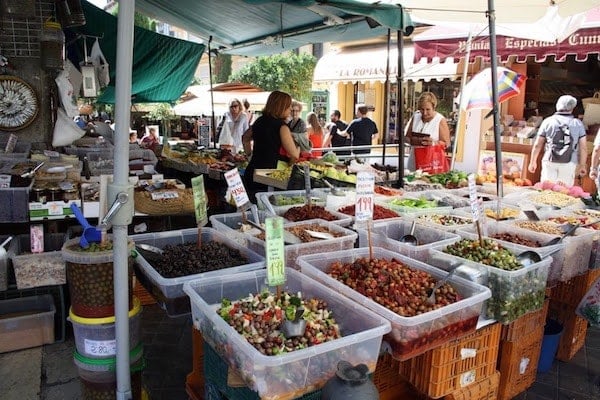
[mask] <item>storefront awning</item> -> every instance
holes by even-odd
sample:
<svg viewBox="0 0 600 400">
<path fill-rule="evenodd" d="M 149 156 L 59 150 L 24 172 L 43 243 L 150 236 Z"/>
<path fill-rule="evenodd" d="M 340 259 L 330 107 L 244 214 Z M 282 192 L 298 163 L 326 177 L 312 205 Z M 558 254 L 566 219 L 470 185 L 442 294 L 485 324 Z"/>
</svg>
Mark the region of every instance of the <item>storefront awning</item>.
<svg viewBox="0 0 600 400">
<path fill-rule="evenodd" d="M 314 71 L 313 82 L 348 82 L 385 81 L 388 56 L 386 47 L 359 51 L 351 51 L 336 53 L 330 53 L 322 57 L 318 62 Z M 435 80 L 440 81 L 447 79 L 456 80 L 460 73 L 457 69 L 457 64 L 450 60 L 443 62 L 435 59 L 428 63 L 425 59 L 414 63 L 414 49 L 411 45 L 403 49 L 404 80 L 417 81 L 421 80 L 428 81 Z M 390 49 L 389 60 L 389 80 L 395 83 L 397 75 L 397 48 Z"/>
<path fill-rule="evenodd" d="M 548 56 L 552 56 L 558 62 L 564 62 L 567 55 L 573 55 L 577 61 L 585 61 L 590 53 L 597 56 L 600 52 L 600 6 L 586 12 L 584 20 L 581 24 L 580 28 L 561 41 L 551 41 L 520 39 L 518 34 L 511 36 L 497 35 L 497 53 L 501 61 L 505 62 L 512 58 L 519 62 L 525 62 L 528 57 L 532 57 L 539 62 L 545 61 Z M 416 35 L 412 38 L 415 51 L 415 60 L 438 58 L 442 60 L 450 59 L 455 60 L 465 57 L 467 48 L 468 27 L 433 26 L 423 33 Z M 472 42 L 470 61 L 478 57 L 489 59 L 489 39 L 485 31 L 481 36 L 475 37 Z"/>
</svg>

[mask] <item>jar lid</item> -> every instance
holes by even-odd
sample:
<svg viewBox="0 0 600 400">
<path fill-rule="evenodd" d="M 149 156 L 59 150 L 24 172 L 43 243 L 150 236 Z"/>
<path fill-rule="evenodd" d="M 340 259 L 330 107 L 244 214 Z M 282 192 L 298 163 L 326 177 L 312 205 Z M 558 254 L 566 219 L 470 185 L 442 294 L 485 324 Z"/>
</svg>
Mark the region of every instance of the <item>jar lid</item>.
<svg viewBox="0 0 600 400">
<path fill-rule="evenodd" d="M 44 23 L 43 27 L 47 29 L 53 29 L 62 30 L 61 24 L 57 22 L 49 21 L 48 21 Z"/>
<path fill-rule="evenodd" d="M 41 183 L 36 183 L 32 188 L 32 190 L 36 192 L 40 192 L 46 190 L 47 188 L 45 184 Z"/>
</svg>

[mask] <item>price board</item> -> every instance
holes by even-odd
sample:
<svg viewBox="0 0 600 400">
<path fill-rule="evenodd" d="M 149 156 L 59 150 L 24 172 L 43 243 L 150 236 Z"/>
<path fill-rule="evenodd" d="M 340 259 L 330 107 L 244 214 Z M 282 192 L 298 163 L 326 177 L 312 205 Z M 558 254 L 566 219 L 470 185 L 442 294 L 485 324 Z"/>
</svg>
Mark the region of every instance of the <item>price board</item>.
<svg viewBox="0 0 600 400">
<path fill-rule="evenodd" d="M 266 245 L 267 282 L 269 286 L 277 286 L 285 283 L 285 254 L 283 234 L 283 217 L 271 217 L 265 219 Z"/>
<path fill-rule="evenodd" d="M 198 226 L 204 226 L 208 222 L 207 211 L 207 198 L 205 190 L 203 175 L 199 175 L 191 179 L 192 188 L 194 201 L 194 205 L 196 221 Z"/>
<path fill-rule="evenodd" d="M 250 205 L 250 201 L 240 176 L 237 167 L 224 173 L 224 176 L 228 185 L 228 187 L 238 209 L 247 209 Z"/>
<path fill-rule="evenodd" d="M 373 219 L 374 197 L 374 190 L 375 178 L 373 174 L 368 172 L 358 172 L 357 175 L 356 190 L 355 213 L 356 221 L 367 221 Z"/>
</svg>

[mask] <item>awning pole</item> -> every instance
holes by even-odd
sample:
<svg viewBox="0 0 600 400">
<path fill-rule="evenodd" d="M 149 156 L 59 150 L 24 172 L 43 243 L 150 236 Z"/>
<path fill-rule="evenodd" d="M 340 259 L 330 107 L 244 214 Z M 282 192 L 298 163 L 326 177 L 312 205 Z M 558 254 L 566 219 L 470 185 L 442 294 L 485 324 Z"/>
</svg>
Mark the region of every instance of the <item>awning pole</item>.
<svg viewBox="0 0 600 400">
<path fill-rule="evenodd" d="M 398 137 L 398 178 L 396 186 L 398 188 L 404 188 L 404 148 L 405 138 L 403 133 L 404 119 L 404 102 L 402 97 L 403 95 L 403 65 L 402 61 L 403 51 L 403 31 L 398 29 L 397 34 L 397 80 L 396 118 L 395 130 Z"/>
<path fill-rule="evenodd" d="M 493 116 L 494 137 L 495 145 L 496 170 L 497 188 L 497 194 L 500 199 L 503 197 L 503 185 L 502 162 L 501 137 L 499 115 L 498 93 L 497 70 L 497 53 L 495 27 L 495 13 L 494 0 L 488 0 L 488 12 L 490 49 L 491 67 L 491 73 Z"/>
<path fill-rule="evenodd" d="M 214 147 L 217 147 L 216 129 L 215 118 L 214 106 L 213 85 L 212 68 L 211 55 L 211 43 L 213 38 L 211 34 L 208 43 L 208 53 L 209 75 L 210 90 L 211 106 L 211 127 Z"/>
<path fill-rule="evenodd" d="M 466 47 L 466 53 L 464 66 L 461 79 L 459 107 L 458 111 L 459 113 L 457 122 L 455 130 L 455 136 L 453 145 L 451 165 L 451 170 L 454 170 L 455 166 L 456 156 L 458 137 L 458 132 L 464 119 L 462 110 L 464 109 L 464 96 L 462 96 L 463 91 L 466 83 L 468 70 L 470 59 L 471 48 L 472 40 L 472 33 L 473 32 L 469 31 Z"/>
<path fill-rule="evenodd" d="M 386 65 L 386 77 L 384 89 L 384 108 L 385 106 L 384 115 L 384 125 L 381 130 L 383 138 L 382 163 L 385 167 L 386 149 L 386 145 L 389 135 L 389 124 L 390 102 L 389 98 L 390 88 L 390 82 L 389 78 L 390 72 L 390 57 L 391 35 L 391 31 L 389 28 L 387 31 L 387 42 Z"/>
</svg>

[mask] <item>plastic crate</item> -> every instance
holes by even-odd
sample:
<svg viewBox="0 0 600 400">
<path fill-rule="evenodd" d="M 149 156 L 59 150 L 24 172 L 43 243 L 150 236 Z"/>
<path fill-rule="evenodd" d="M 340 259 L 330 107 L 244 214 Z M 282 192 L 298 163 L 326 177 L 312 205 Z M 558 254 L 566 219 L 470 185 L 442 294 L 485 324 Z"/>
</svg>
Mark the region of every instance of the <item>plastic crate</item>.
<svg viewBox="0 0 600 400">
<path fill-rule="evenodd" d="M 472 225 L 473 221 L 471 215 L 461 210 L 453 210 L 445 212 L 440 212 L 433 210 L 420 210 L 422 211 L 415 212 L 405 216 L 406 220 L 411 222 L 414 220 L 417 224 L 421 224 L 429 226 L 439 230 L 441 230 L 453 233 L 464 227 Z M 444 225 L 436 222 L 435 217 L 439 216 L 453 216 L 456 223 Z"/>
<path fill-rule="evenodd" d="M 500 377 L 500 372 L 496 372 L 488 377 L 465 388 L 456 391 L 444 397 L 444 400 L 497 400 Z"/>
<path fill-rule="evenodd" d="M 523 335 L 519 341 L 501 341 L 500 346 L 500 351 L 498 363 L 498 369 L 500 373 L 500 382 L 498 392 L 498 400 L 510 400 L 520 393 L 528 389 L 536 380 L 537 368 L 541 350 L 541 345 L 544 329 L 544 325 L 540 325 L 536 331 L 529 335 Z"/>
<path fill-rule="evenodd" d="M 558 282 L 551 290 L 551 299 L 556 301 L 576 307 L 593 284 L 600 276 L 600 269 L 592 269 L 565 282 Z"/>
<path fill-rule="evenodd" d="M 417 238 L 417 245 L 406 244 L 400 241 L 403 236 L 410 233 L 411 223 L 406 221 L 398 220 L 375 223 L 371 229 L 371 239 L 369 243 L 369 232 L 362 228 L 356 228 L 359 239 L 359 247 L 367 247 L 371 246 L 384 248 L 407 256 L 420 261 L 427 261 L 429 249 L 433 246 L 438 245 L 449 245 L 459 240 L 461 236 L 448 232 L 439 230 L 423 225 L 415 226 L 414 236 Z"/>
<path fill-rule="evenodd" d="M 0 208 L 0 223 L 27 222 L 29 221 L 29 206 L 30 191 L 33 184 L 33 180 L 27 187 L 18 187 L 0 188 L 0 204 L 2 205 Z"/>
<path fill-rule="evenodd" d="M 502 325 L 501 340 L 508 341 L 518 341 L 522 339 L 522 337 L 533 333 L 540 329 L 538 328 L 545 325 L 549 304 L 549 299 L 545 299 L 543 308 L 539 310 L 530 312 L 524 315 L 507 325 Z"/>
<path fill-rule="evenodd" d="M 334 209 L 329 207 L 325 207 L 325 210 L 332 214 L 335 218 L 331 222 L 337 224 L 341 226 L 346 227 L 351 225 L 354 219 L 354 217 L 340 212 Z M 293 207 L 284 208 L 286 207 L 281 207 L 274 210 L 276 212 L 273 214 L 272 212 L 271 214 L 283 217 L 286 212 Z M 296 205 L 295 207 L 302 207 L 302 205 Z M 307 222 L 305 221 L 293 221 L 296 222 Z"/>
<path fill-rule="evenodd" d="M 364 363 L 372 373 L 375 369 L 383 335 L 390 331 L 390 323 L 376 314 L 338 293 L 293 269 L 288 269 L 286 273 L 286 282 L 280 289 L 293 293 L 300 292 L 305 299 L 315 297 L 326 301 L 340 327 L 342 338 L 307 348 L 274 356 L 263 355 L 251 345 L 214 311 L 223 298 L 238 299 L 268 289 L 272 292 L 276 289 L 266 286 L 266 270 L 262 270 L 195 280 L 184 283 L 184 291 L 190 296 L 194 326 L 200 330 L 205 341 L 223 358 L 227 365 L 237 371 L 249 388 L 259 393 L 262 398 L 294 398 L 321 388 L 335 373 L 338 361 L 343 359 L 353 364 Z"/>
<path fill-rule="evenodd" d="M 219 242 L 233 249 L 237 249 L 248 260 L 246 264 L 231 267 L 218 270 L 173 278 L 164 278 L 143 256 L 139 255 L 135 258 L 135 270 L 137 279 L 156 299 L 158 304 L 166 311 L 169 316 L 175 316 L 187 314 L 191 311 L 189 300 L 183 290 L 184 282 L 203 277 L 213 277 L 264 268 L 264 257 L 242 246 L 226 235 L 212 228 L 201 228 L 202 242 Z M 188 242 L 198 242 L 198 228 L 191 228 L 182 230 L 134 235 L 129 237 L 137 244 L 145 244 L 160 248 L 170 245 L 182 244 Z"/>
<path fill-rule="evenodd" d="M 351 252 L 343 251 L 305 256 L 300 257 L 299 264 L 303 273 L 323 283 L 335 291 L 340 293 L 374 311 L 392 323 L 392 332 L 384 338 L 390 346 L 390 351 L 393 357 L 402 361 L 423 353 L 450 340 L 474 332 L 484 301 L 491 296 L 490 290 L 483 286 L 458 277 L 452 278 L 452 285 L 463 298 L 457 302 L 413 317 L 404 317 L 352 289 L 327 274 L 333 262 L 352 263 L 359 258 L 395 259 L 412 268 L 427 272 L 438 280 L 447 274 L 444 271 L 421 262 L 382 248 L 374 247 L 372 251 L 372 258 L 368 248 L 359 248 Z"/>
<path fill-rule="evenodd" d="M 551 300 L 548 312 L 548 318 L 556 320 L 563 325 L 563 330 L 561 335 L 557 353 L 555 358 L 561 361 L 570 361 L 580 349 L 584 346 L 586 338 L 588 326 L 587 320 L 575 314 L 575 306 L 570 305 Z"/>
<path fill-rule="evenodd" d="M 232 238 L 242 246 L 247 246 L 248 241 L 244 233 L 240 229 L 243 218 L 242 212 L 237 212 L 233 213 L 211 215 L 209 219 L 211 226 L 218 231 Z M 257 210 L 255 204 L 251 208 L 250 212 L 245 212 L 245 218 L 255 220 L 256 217 L 259 223 L 264 223 L 266 217 L 273 217 L 269 212 L 262 210 Z"/>
<path fill-rule="evenodd" d="M 61 250 L 65 240 L 65 234 L 44 234 L 44 253 L 31 253 L 30 235 L 25 234 L 19 235 L 11 241 L 8 253 L 11 259 L 15 276 L 17 288 L 22 289 L 44 286 L 66 284 L 66 269 Z"/>
<path fill-rule="evenodd" d="M 372 377 L 373 382 L 378 390 L 379 396 L 379 400 L 415 400 L 425 397 L 419 393 L 403 378 L 399 375 L 399 361 L 394 359 L 388 352 L 379 357 L 376 369 Z"/>
<path fill-rule="evenodd" d="M 262 192 L 256 193 L 257 204 L 260 209 L 265 210 L 273 214 L 281 215 L 294 206 L 301 206 L 306 204 L 306 190 L 291 190 L 289 191 Z M 327 198 L 326 192 L 313 190 L 311 192 L 312 203 L 310 204 L 319 205 L 325 207 Z M 272 203 L 272 199 L 280 199 L 290 204 L 282 205 L 277 205 Z"/>
<path fill-rule="evenodd" d="M 451 264 L 460 263 L 468 268 L 478 271 L 482 277 L 482 283 L 489 287 L 492 293 L 491 298 L 486 302 L 485 314 L 488 318 L 495 319 L 503 324 L 507 324 L 531 311 L 539 310 L 543 307 L 549 268 L 552 261 L 551 257 L 546 258 L 535 264 L 513 271 L 507 271 L 443 252 L 444 246 L 431 248 L 428 263 L 447 270 Z M 518 254 L 521 252 L 508 244 L 503 246 L 514 254 Z"/>
<path fill-rule="evenodd" d="M 299 269 L 298 259 L 300 256 L 321 253 L 326 253 L 344 250 L 349 250 L 353 249 L 358 235 L 353 231 L 342 227 L 336 223 L 318 219 L 312 219 L 304 221 L 285 223 L 284 228 L 315 224 L 326 229 L 330 232 L 343 235 L 332 239 L 318 239 L 314 241 L 295 244 L 289 244 L 284 246 L 286 263 L 286 267 L 290 268 Z M 248 248 L 258 254 L 265 255 L 266 249 L 266 242 L 256 237 L 257 229 L 245 233 Z"/>
<path fill-rule="evenodd" d="M 438 347 L 423 354 L 403 362 L 400 365 L 400 374 L 421 392 L 433 398 L 439 398 L 468 387 L 489 377 L 496 373 L 496 367 L 499 349 L 501 327 L 499 323 L 494 323 L 478 330 L 460 339 L 454 339 Z"/>
<path fill-rule="evenodd" d="M 44 295 L 25 297 L 6 300 L 0 300 L 0 353 L 38 346 L 54 342 L 54 317 L 56 310 L 53 299 L 51 295 Z"/>
</svg>

